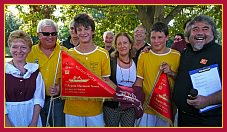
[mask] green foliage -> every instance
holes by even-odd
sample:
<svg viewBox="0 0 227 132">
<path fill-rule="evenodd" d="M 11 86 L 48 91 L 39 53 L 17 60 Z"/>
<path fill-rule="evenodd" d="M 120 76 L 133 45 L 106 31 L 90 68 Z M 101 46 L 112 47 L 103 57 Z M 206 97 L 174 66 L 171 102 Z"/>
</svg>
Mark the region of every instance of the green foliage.
<svg viewBox="0 0 227 132">
<path fill-rule="evenodd" d="M 61 41 L 63 41 L 67 39 L 70 35 L 69 31 L 69 27 L 66 25 L 61 27 L 60 28 L 58 36 Z"/>
<path fill-rule="evenodd" d="M 56 5 L 17 5 L 16 7 L 19 11 L 19 17 L 20 17 L 22 21 L 23 19 L 23 23 L 20 27 L 20 29 L 28 33 L 33 37 L 34 43 L 37 43 L 37 37 L 36 39 L 37 33 L 37 27 L 39 20 L 44 19 L 53 19 L 54 21 L 58 21 L 54 15 L 53 14 L 53 13 L 56 9 Z"/>
<path fill-rule="evenodd" d="M 136 10 L 135 6 L 129 5 L 69 5 L 64 5 L 60 8 L 62 14 L 59 18 L 67 23 L 66 25 L 68 26 L 70 21 L 78 14 L 84 12 L 85 12 L 91 15 L 94 19 L 96 24 L 96 28 L 94 40 L 95 44 L 96 44 L 102 47 L 104 45 L 103 40 L 103 33 L 108 30 L 111 30 L 116 34 L 123 31 L 128 32 L 131 36 L 132 34 L 134 29 L 139 23 L 139 21 L 136 16 L 135 11 Z M 67 29 L 64 27 L 60 29 Z M 61 38 L 65 38 L 64 35 L 60 35 L 64 37 Z"/>
<path fill-rule="evenodd" d="M 69 24 L 72 19 L 79 13 L 86 13 L 90 14 L 94 18 L 96 25 L 96 29 L 95 34 L 94 43 L 100 46 L 103 46 L 103 40 L 102 36 L 104 32 L 108 30 L 112 30 L 116 34 L 120 32 L 128 32 L 132 37 L 134 28 L 138 25 L 142 23 L 148 28 L 150 28 L 157 16 L 160 21 L 164 21 L 169 24 L 170 37 L 172 37 L 177 33 L 183 33 L 183 25 L 185 21 L 192 18 L 197 15 L 202 14 L 208 15 L 214 19 L 217 25 L 217 28 L 220 34 L 218 36 L 218 42 L 221 42 L 222 20 L 222 5 L 180 5 L 182 8 L 179 9 L 179 5 L 165 5 L 161 6 L 157 5 L 103 5 L 18 5 L 16 6 L 19 11 L 19 18 L 24 21 L 20 28 L 32 35 L 35 41 L 37 24 L 38 24 L 39 20 L 46 18 L 51 18 L 59 24 L 59 39 L 64 40 L 69 36 Z M 53 15 L 57 12 L 61 13 L 58 15 Z"/>
<path fill-rule="evenodd" d="M 15 17 L 11 12 L 7 12 L 5 16 L 5 46 L 8 47 L 8 43 L 7 43 L 10 32 L 15 31 L 13 30 L 18 30 L 21 24 L 22 24 L 19 18 Z M 8 48 L 5 48 L 6 52 L 5 50 L 6 56 L 10 56 L 10 53 Z"/>
<path fill-rule="evenodd" d="M 135 11 L 135 6 L 124 6 L 120 5 L 122 6 L 109 6 L 105 8 L 101 8 L 99 11 L 101 17 L 96 18 L 97 25 L 96 32 L 95 42 L 97 42 L 97 45 L 103 46 L 103 42 L 102 44 L 103 38 L 103 33 L 108 30 L 110 30 L 117 34 L 121 32 L 126 32 L 130 34 L 131 36 L 133 35 L 133 31 L 136 26 L 139 25 L 139 21 L 136 16 Z"/>
<path fill-rule="evenodd" d="M 170 32 L 170 36 L 173 38 L 175 34 L 180 33 L 184 33 L 184 31 L 183 26 L 186 21 L 193 18 L 194 17 L 200 15 L 206 15 L 212 18 L 216 24 L 217 28 L 219 34 L 218 35 L 217 41 L 221 43 L 222 38 L 221 40 L 222 33 L 221 35 L 222 23 L 222 6 L 220 5 L 194 5 L 196 6 L 192 6 L 185 8 L 179 13 L 174 16 L 173 21 L 174 21 L 172 26 L 169 27 Z M 167 10 L 170 8 L 166 9 Z"/>
</svg>

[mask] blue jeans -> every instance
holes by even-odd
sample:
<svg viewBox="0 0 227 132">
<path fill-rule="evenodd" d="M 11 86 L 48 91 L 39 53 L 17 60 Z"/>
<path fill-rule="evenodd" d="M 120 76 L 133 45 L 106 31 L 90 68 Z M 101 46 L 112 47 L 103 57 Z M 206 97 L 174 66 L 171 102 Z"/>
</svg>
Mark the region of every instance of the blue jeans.
<svg viewBox="0 0 227 132">
<path fill-rule="evenodd" d="M 64 100 L 63 100 L 59 98 L 52 100 L 52 106 L 50 111 L 49 122 L 49 126 L 54 127 L 65 127 L 65 115 L 63 111 L 64 109 Z M 44 106 L 41 110 L 40 114 L 41 116 L 42 122 L 42 126 L 45 127 L 46 125 L 47 119 L 50 103 L 50 97 L 48 96 L 46 96 Z M 52 112 L 54 115 L 54 122 L 53 122 L 52 118 L 53 120 Z"/>
</svg>

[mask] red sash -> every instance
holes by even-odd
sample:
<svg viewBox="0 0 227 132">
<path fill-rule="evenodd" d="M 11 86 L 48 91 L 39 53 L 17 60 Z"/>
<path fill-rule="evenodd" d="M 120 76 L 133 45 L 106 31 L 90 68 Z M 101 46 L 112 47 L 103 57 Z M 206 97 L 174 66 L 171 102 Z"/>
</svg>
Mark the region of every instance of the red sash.
<svg viewBox="0 0 227 132">
<path fill-rule="evenodd" d="M 153 90 L 149 99 L 148 106 L 153 110 L 163 119 L 167 121 L 172 125 L 173 125 L 173 115 L 172 110 L 171 97 L 171 93 L 169 84 L 167 75 L 164 73 L 159 72 L 158 77 L 157 76 L 156 81 Z"/>
<path fill-rule="evenodd" d="M 109 98 L 113 98 L 115 92 L 116 91 L 105 82 L 90 71 L 76 60 L 69 55 L 63 51 L 62 52 L 62 83 L 61 96 L 65 97 L 69 97 L 86 98 L 94 98 L 98 99 Z"/>
</svg>

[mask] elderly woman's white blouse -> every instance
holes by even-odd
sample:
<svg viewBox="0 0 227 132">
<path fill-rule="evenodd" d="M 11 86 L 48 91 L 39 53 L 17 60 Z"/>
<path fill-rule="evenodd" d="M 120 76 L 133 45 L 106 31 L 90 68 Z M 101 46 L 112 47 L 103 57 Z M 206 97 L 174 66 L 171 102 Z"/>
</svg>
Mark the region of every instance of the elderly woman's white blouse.
<svg viewBox="0 0 227 132">
<path fill-rule="evenodd" d="M 37 77 L 36 80 L 36 89 L 33 98 L 27 101 L 15 102 L 6 102 L 5 105 L 5 114 L 8 114 L 8 117 L 13 124 L 14 126 L 21 127 L 27 127 L 31 122 L 33 114 L 34 105 L 39 104 L 42 108 L 44 104 L 45 94 L 45 88 L 44 81 L 43 81 L 41 73 L 39 72 Z M 22 76 L 20 76 L 20 70 L 16 68 L 11 64 L 10 63 L 6 63 L 6 69 L 5 71 L 6 73 L 18 78 L 22 78 L 26 79 L 30 77 L 32 73 L 33 73 L 38 69 L 39 65 L 34 63 L 28 63 L 23 67 L 28 71 Z M 37 126 L 42 126 L 41 119 L 39 115 L 38 123 Z"/>
</svg>

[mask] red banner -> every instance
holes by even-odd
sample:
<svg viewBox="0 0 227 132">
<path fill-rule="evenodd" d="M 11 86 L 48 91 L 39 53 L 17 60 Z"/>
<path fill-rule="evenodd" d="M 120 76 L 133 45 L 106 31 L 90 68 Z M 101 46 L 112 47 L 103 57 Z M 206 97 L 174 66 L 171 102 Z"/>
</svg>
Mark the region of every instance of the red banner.
<svg viewBox="0 0 227 132">
<path fill-rule="evenodd" d="M 153 91 L 149 100 L 148 106 L 152 109 L 157 112 L 159 116 L 165 120 L 169 122 L 170 122 L 171 126 L 173 124 L 173 120 L 171 98 L 171 93 L 169 84 L 167 75 L 165 73 L 161 73 L 157 79 L 155 83 L 156 83 L 154 89 L 153 87 Z"/>
<path fill-rule="evenodd" d="M 63 51 L 62 52 L 62 83 L 61 96 L 66 97 L 70 97 L 89 98 L 102 98 L 100 99 L 107 98 L 113 98 L 114 94 L 115 94 L 115 90 L 100 78 L 95 75 L 85 67 L 76 60 L 69 55 Z"/>
</svg>

